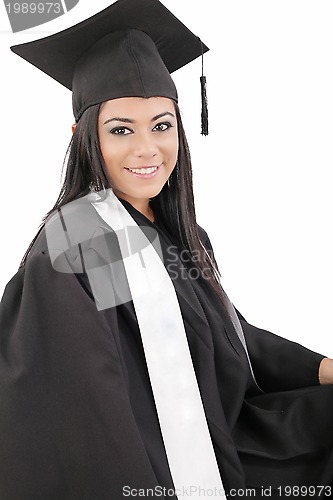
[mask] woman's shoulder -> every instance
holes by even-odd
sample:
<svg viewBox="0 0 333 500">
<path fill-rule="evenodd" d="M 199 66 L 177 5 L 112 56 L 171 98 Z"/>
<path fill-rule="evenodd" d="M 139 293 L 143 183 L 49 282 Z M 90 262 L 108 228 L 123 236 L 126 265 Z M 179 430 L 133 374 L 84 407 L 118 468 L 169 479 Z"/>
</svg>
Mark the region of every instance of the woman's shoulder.
<svg viewBox="0 0 333 500">
<path fill-rule="evenodd" d="M 70 203 L 63 206 L 49 215 L 35 238 L 24 262 L 24 267 L 28 266 L 33 262 L 46 256 L 53 269 L 62 273 L 80 273 L 84 272 L 83 253 L 87 260 L 87 255 L 93 246 L 95 251 L 103 247 L 105 233 L 109 230 L 92 205 L 84 200 L 75 200 L 75 203 Z"/>
<path fill-rule="evenodd" d="M 32 258 L 41 253 L 51 253 L 58 250 L 66 251 L 79 245 L 83 245 L 93 238 L 98 228 L 104 225 L 102 220 L 92 205 L 84 200 L 79 200 L 67 204 L 52 212 L 47 218 L 39 231 L 29 252 L 27 260 Z"/>
<path fill-rule="evenodd" d="M 60 284 L 60 288 L 65 285 L 73 274 L 81 274 L 85 272 L 85 263 L 83 259 L 83 254 L 88 252 L 93 240 L 94 250 L 98 249 L 96 241 L 96 234 L 102 234 L 105 230 L 102 226 L 103 222 L 91 204 L 79 202 L 79 203 L 65 205 L 48 216 L 35 237 L 22 264 L 4 288 L 3 300 L 18 294 L 17 303 L 21 302 L 18 296 L 23 293 L 23 289 L 36 290 L 46 289 L 48 285 L 54 291 L 56 283 Z M 97 256 L 93 262 L 100 263 Z"/>
</svg>

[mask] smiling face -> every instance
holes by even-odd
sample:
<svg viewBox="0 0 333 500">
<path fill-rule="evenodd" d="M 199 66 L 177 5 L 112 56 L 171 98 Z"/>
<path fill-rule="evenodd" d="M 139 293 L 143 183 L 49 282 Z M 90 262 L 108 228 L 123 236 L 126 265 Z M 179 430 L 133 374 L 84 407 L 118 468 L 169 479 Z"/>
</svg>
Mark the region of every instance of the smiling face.
<svg viewBox="0 0 333 500">
<path fill-rule="evenodd" d="M 143 213 L 147 212 L 150 198 L 158 195 L 172 172 L 177 161 L 178 151 L 178 138 L 177 121 L 174 104 L 171 99 L 161 97 L 141 98 L 134 98 L 130 97 L 111 100 L 102 104 L 98 121 L 98 131 L 100 146 L 109 179 L 114 192 L 117 196 L 129 202 L 136 208 Z"/>
</svg>

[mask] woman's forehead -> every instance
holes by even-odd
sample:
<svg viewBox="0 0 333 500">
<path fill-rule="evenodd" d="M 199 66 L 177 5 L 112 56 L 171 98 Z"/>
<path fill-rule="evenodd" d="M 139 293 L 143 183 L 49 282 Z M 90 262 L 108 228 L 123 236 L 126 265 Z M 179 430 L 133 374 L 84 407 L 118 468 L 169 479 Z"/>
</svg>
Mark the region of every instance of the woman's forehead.
<svg viewBox="0 0 333 500">
<path fill-rule="evenodd" d="M 103 116 L 110 113 L 115 114 L 120 117 L 129 117 L 133 116 L 142 117 L 149 116 L 153 117 L 163 112 L 175 114 L 175 106 L 173 100 L 165 97 L 160 97 L 155 97 L 146 98 L 138 97 L 124 97 L 103 102 L 100 109 L 100 115 Z"/>
</svg>

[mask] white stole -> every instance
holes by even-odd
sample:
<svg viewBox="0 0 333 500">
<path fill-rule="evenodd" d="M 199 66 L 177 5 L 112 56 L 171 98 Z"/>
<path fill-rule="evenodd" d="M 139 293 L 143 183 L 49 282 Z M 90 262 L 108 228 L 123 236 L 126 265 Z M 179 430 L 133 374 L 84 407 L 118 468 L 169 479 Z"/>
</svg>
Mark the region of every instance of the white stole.
<svg viewBox="0 0 333 500">
<path fill-rule="evenodd" d="M 173 284 L 160 257 L 153 246 L 142 232 L 142 237 L 147 239 L 145 245 L 140 245 L 141 251 L 129 255 L 128 249 L 132 244 L 126 236 L 129 229 L 137 224 L 110 189 L 101 195 L 92 192 L 88 197 L 96 211 L 115 233 L 125 235 L 118 240 L 140 330 L 152 389 L 167 457 L 176 493 L 180 497 L 185 496 L 194 500 L 200 500 L 204 497 L 224 497 L 225 495 L 194 370 L 180 309 Z"/>
</svg>

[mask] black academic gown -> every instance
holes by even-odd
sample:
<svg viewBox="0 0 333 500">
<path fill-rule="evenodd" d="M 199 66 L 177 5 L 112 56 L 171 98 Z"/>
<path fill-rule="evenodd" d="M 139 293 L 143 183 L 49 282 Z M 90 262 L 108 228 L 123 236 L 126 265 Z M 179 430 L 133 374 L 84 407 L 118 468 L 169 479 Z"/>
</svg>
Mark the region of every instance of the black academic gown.
<svg viewBox="0 0 333 500">
<path fill-rule="evenodd" d="M 51 264 L 44 230 L 40 235 L 26 263 L 7 285 L 1 304 L 0 333 L 0 500 L 116 500 L 135 496 L 172 499 L 173 485 L 165 454 L 134 309 L 132 302 L 98 311 L 94 302 L 86 272 L 76 264 L 86 254 L 100 266 L 109 256 L 95 248 L 96 234 L 110 234 L 110 230 L 91 208 L 84 207 L 84 218 L 87 234 L 80 253 L 73 248 L 65 257 L 76 274 L 56 271 Z M 235 498 L 244 498 L 246 488 L 256 488 L 256 496 L 271 487 L 270 496 L 284 497 L 278 489 L 290 486 L 325 486 L 321 496 L 327 497 L 333 481 L 333 386 L 320 387 L 318 381 L 318 368 L 323 357 L 299 345 L 252 326 L 239 314 L 254 372 L 260 391 L 254 382 L 244 349 L 219 299 L 193 271 L 193 265 L 176 252 L 174 243 L 163 227 L 154 225 L 128 204 L 123 202 L 140 226 L 158 231 L 165 265 L 174 283 L 183 317 L 193 362 L 224 487 Z M 207 234 L 201 231 L 203 243 L 210 249 Z"/>
</svg>

